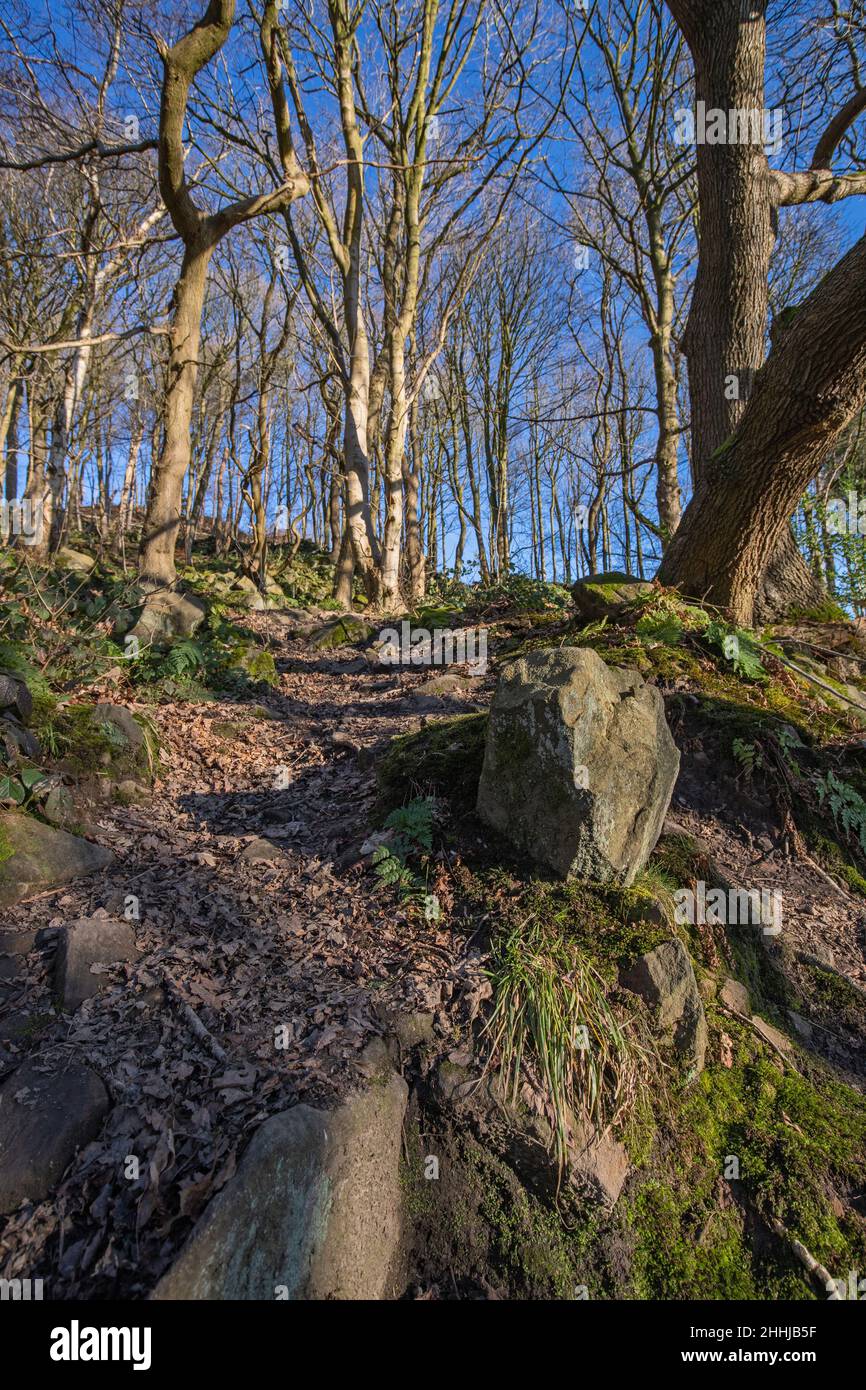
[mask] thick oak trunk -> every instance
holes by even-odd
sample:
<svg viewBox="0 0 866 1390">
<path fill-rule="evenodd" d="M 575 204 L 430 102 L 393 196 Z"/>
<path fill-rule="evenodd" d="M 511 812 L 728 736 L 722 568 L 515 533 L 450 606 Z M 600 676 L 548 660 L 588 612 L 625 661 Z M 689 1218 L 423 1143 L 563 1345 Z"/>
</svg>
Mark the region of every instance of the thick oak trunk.
<svg viewBox="0 0 866 1390">
<path fill-rule="evenodd" d="M 855 413 L 866 403 L 866 237 L 860 239 L 809 296 L 777 343 L 757 378 L 749 407 L 733 437 L 710 460 L 660 567 L 659 580 L 728 609 L 740 623 L 751 623 L 755 615 L 755 599 L 768 559 L 784 541 L 788 520 L 835 440 Z"/>
</svg>

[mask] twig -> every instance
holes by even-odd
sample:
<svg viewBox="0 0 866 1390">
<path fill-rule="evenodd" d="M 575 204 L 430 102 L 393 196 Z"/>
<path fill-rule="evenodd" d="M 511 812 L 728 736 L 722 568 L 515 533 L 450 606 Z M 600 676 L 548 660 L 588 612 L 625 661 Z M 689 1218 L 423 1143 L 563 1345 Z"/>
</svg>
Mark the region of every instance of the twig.
<svg viewBox="0 0 866 1390">
<path fill-rule="evenodd" d="M 850 903 L 850 896 L 840 884 L 807 854 L 800 855 L 808 865 L 815 871 L 832 887 L 833 887 L 846 903 Z"/>
<path fill-rule="evenodd" d="M 844 702 L 853 708 L 862 710 L 865 704 L 852 699 L 812 674 L 802 669 L 778 653 L 768 652 L 769 656 L 779 661 L 804 679 L 810 681 L 829 693 L 836 699 Z"/>
<path fill-rule="evenodd" d="M 794 1237 L 777 1217 L 770 1216 L 769 1220 L 772 1228 L 777 1235 L 788 1243 L 793 1252 L 806 1269 L 821 1285 L 827 1294 L 829 1301 L 841 1301 L 836 1283 L 825 1267 L 817 1261 L 805 1245 Z"/>
<path fill-rule="evenodd" d="M 771 1048 L 794 1074 L 802 1078 L 801 1074 L 782 1049 L 763 1033 L 757 1027 L 748 1016 L 735 1009 L 721 1003 L 717 1005 L 721 1012 L 737 1019 L 751 1028 L 757 1037 Z"/>
<path fill-rule="evenodd" d="M 162 984 L 167 996 L 175 1005 L 182 1017 L 196 1037 L 203 1043 L 217 1060 L 224 1063 L 227 1059 L 227 1055 L 190 1006 L 183 998 L 179 989 L 166 970 L 162 970 Z"/>
</svg>

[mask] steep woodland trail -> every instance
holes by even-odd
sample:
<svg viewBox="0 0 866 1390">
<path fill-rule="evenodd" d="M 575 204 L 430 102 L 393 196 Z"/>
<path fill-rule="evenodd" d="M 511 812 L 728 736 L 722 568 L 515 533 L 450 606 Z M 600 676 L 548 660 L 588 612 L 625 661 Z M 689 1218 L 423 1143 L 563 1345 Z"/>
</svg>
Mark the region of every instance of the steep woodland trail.
<svg viewBox="0 0 866 1390">
<path fill-rule="evenodd" d="M 289 641 L 273 614 L 245 620 L 273 642 L 280 688 L 253 699 L 148 706 L 162 737 L 160 778 L 147 805 L 102 807 L 93 821 L 93 835 L 117 854 L 109 871 L 13 908 L 3 928 L 41 933 L 21 972 L 0 984 L 0 1066 L 3 1072 L 31 1052 L 48 1069 L 83 1059 L 101 1073 L 113 1105 L 103 1134 L 81 1154 L 52 1198 L 11 1216 L 0 1239 L 0 1276 L 49 1279 L 52 1298 L 145 1297 L 211 1197 L 229 1180 L 249 1136 L 262 1119 L 302 1099 L 327 1106 L 361 1078 L 363 1045 L 408 1013 L 430 1012 L 443 1053 L 454 1047 L 455 1028 L 489 991 L 476 920 L 448 920 L 451 886 L 445 864 L 433 885 L 446 909 L 439 924 L 408 915 L 363 863 L 361 849 L 373 826 L 377 754 L 390 736 L 419 727 L 422 720 L 483 707 L 493 678 L 474 680 L 469 696 L 440 698 L 414 694 L 425 673 L 372 668 L 356 649 L 316 654 L 302 641 Z M 790 931 L 814 948 L 819 936 L 849 978 L 862 983 L 866 961 L 862 910 L 852 896 L 791 860 L 768 819 L 746 830 L 714 800 L 711 777 L 685 735 L 683 773 L 671 813 L 677 826 L 706 836 L 736 881 L 794 892 Z M 82 916 L 130 914 L 141 954 L 135 964 L 111 967 L 106 990 L 65 1017 L 52 1005 L 51 962 L 58 928 Z M 139 1159 L 139 1177 L 129 1178 L 130 1156 Z"/>
<path fill-rule="evenodd" d="M 8 1278 L 39 1263 L 56 1297 L 144 1294 L 207 1200 L 229 1178 L 248 1133 L 264 1116 L 302 1099 L 326 1105 L 360 1078 L 360 1050 L 396 1013 L 442 1010 L 479 980 L 479 963 L 465 960 L 465 940 L 448 928 L 406 918 L 373 875 L 354 865 L 369 830 L 376 790 L 372 751 L 382 740 L 422 722 L 410 690 L 423 676 L 372 670 L 354 651 L 321 657 L 300 644 L 282 644 L 275 652 L 281 687 L 256 701 L 148 706 L 161 734 L 161 777 L 147 806 L 102 808 L 92 828 L 118 857 L 109 871 L 11 910 L 3 927 L 39 931 L 43 951 L 29 954 L 27 973 L 7 982 L 0 996 L 0 1059 L 8 1066 L 31 1048 L 52 1069 L 72 1058 L 89 1061 L 103 1077 L 115 1102 L 104 1136 L 86 1151 L 53 1200 L 10 1220 L 0 1243 L 0 1268 Z M 112 969 L 110 988 L 66 1018 L 54 1014 L 51 995 L 52 932 L 74 919 L 99 913 L 124 917 L 131 894 L 138 900 L 139 963 Z M 124 1162 L 130 1154 L 140 1159 L 141 1180 L 124 1179 Z M 433 701 L 440 714 L 472 708 L 457 700 Z M 190 1009 L 217 1046 L 197 1036 Z M 265 631 L 270 619 L 256 616 L 249 623 Z"/>
</svg>

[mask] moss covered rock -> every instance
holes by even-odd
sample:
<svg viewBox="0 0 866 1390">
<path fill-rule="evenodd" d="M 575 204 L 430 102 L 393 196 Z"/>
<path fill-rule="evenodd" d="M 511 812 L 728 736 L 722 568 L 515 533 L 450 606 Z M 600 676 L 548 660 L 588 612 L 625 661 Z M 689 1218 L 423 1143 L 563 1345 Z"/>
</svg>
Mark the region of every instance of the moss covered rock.
<svg viewBox="0 0 866 1390">
<path fill-rule="evenodd" d="M 480 817 L 525 852 L 563 877 L 579 876 L 600 882 L 631 883 L 646 863 L 659 837 L 679 769 L 680 756 L 667 727 L 661 694 L 635 671 L 608 668 L 592 649 L 570 647 L 534 652 L 504 667 L 492 702 L 477 805 Z"/>
<path fill-rule="evenodd" d="M 276 686 L 279 680 L 272 654 L 268 651 L 253 644 L 243 644 L 234 649 L 229 661 L 229 669 L 242 673 L 251 681 Z"/>
<path fill-rule="evenodd" d="M 352 615 L 342 615 L 318 627 L 309 638 L 310 646 L 317 650 L 328 650 L 346 645 L 354 645 L 369 641 L 375 631 L 362 620 Z"/>
<path fill-rule="evenodd" d="M 13 812 L 0 812 L 0 905 L 9 906 L 36 892 L 49 889 L 90 874 L 112 862 L 113 856 L 109 850 L 46 824 L 27 815 Z"/>
<path fill-rule="evenodd" d="M 579 614 L 588 621 L 598 620 L 604 617 L 614 617 L 640 596 L 651 593 L 654 586 L 650 583 L 621 572 L 616 571 L 592 575 L 575 583 L 571 590 L 572 599 Z"/>
</svg>

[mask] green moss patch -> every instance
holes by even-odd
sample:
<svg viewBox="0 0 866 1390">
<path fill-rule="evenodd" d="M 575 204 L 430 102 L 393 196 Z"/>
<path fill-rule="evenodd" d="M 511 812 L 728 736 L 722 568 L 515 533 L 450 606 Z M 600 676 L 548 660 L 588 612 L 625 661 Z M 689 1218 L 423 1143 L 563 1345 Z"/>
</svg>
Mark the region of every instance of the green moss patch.
<svg viewBox="0 0 866 1390">
<path fill-rule="evenodd" d="M 487 724 L 487 715 L 473 714 L 433 722 L 417 733 L 397 737 L 392 741 L 377 768 L 381 808 L 390 810 L 420 795 L 432 795 L 445 801 L 457 812 L 464 813 L 474 809 L 483 758 Z"/>
</svg>

